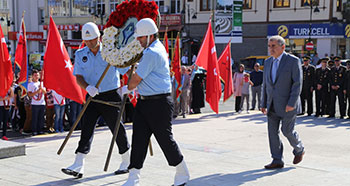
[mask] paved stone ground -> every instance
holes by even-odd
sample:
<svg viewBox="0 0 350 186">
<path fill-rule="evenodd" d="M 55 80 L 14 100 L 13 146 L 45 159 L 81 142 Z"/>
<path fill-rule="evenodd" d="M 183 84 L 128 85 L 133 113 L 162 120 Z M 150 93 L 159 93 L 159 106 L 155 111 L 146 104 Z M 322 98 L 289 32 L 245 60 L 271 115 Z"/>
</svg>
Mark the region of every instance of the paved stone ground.
<svg viewBox="0 0 350 186">
<path fill-rule="evenodd" d="M 268 144 L 266 124 L 266 117 L 257 111 L 252 111 L 248 114 L 239 114 L 233 113 L 233 98 L 220 106 L 220 115 L 213 114 L 208 105 L 202 110 L 203 114 L 191 115 L 184 119 L 179 116 L 173 123 L 173 132 L 188 165 L 191 175 L 191 179 L 187 186 L 236 186 L 240 185 L 253 186 L 329 186 L 341 186 L 350 185 L 350 149 L 349 138 L 350 120 L 319 118 L 304 116 L 298 117 L 296 128 L 305 146 L 306 153 L 303 161 L 296 166 L 292 164 L 293 157 L 291 147 L 283 136 L 285 168 L 278 170 L 266 170 L 262 167 L 271 161 Z M 56 153 L 67 133 L 41 135 L 33 137 L 20 138 L 15 136 L 10 140 L 26 144 L 26 155 L 12 158 L 0 159 L 0 186 L 37 185 L 41 186 L 60 185 L 120 185 L 126 181 L 128 174 L 116 176 L 113 173 L 118 167 L 121 160 L 116 149 L 114 150 L 108 172 L 103 171 L 104 164 L 112 135 L 106 127 L 101 127 L 96 129 L 91 151 L 87 157 L 84 177 L 80 179 L 74 179 L 62 173 L 59 169 L 70 165 L 74 160 L 74 152 L 79 139 L 80 131 L 75 131 L 60 157 Z M 176 168 L 169 167 L 154 137 L 152 137 L 154 156 L 147 156 L 144 167 L 141 171 L 141 186 L 171 186 Z M 130 124 L 126 127 L 130 141 L 132 132 Z"/>
</svg>

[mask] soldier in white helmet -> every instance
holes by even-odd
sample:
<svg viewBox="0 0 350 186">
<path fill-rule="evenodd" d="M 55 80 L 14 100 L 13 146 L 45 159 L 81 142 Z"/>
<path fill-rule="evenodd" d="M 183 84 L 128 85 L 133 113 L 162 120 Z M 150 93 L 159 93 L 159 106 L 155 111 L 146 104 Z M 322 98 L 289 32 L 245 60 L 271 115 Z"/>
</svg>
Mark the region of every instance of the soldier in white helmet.
<svg viewBox="0 0 350 186">
<path fill-rule="evenodd" d="M 177 144 L 173 138 L 172 127 L 171 121 L 174 109 L 174 105 L 170 95 L 171 91 L 171 85 L 168 55 L 162 43 L 157 38 L 158 29 L 153 20 L 149 18 L 144 18 L 137 23 L 134 35 L 145 49 L 136 71 L 131 78 L 129 85 L 122 86 L 122 94 L 128 93 L 137 87 L 140 97 L 136 105 L 133 122 L 133 128 L 131 158 L 129 168 L 129 176 L 127 182 L 122 186 L 139 186 L 140 170 L 142 167 L 147 153 L 147 149 L 151 135 L 154 135 L 164 154 L 170 166 L 176 167 L 176 172 L 174 182 L 174 186 L 184 186 L 190 177 L 184 158 Z"/>
<path fill-rule="evenodd" d="M 82 38 L 87 46 L 76 51 L 75 56 L 75 64 L 73 73 L 76 77 L 77 83 L 88 92 L 88 96 L 94 97 L 93 99 L 111 102 L 118 102 L 122 100 L 116 90 L 116 89 L 120 87 L 120 74 L 125 74 L 128 70 L 128 68 L 121 69 L 114 67 L 110 67 L 98 89 L 95 86 L 106 67 L 108 63 L 102 59 L 101 54 L 102 46 L 99 40 L 100 34 L 99 30 L 96 24 L 89 22 L 82 27 Z M 91 101 L 88 106 L 82 118 L 82 125 L 81 136 L 78 147 L 76 150 L 76 157 L 74 163 L 67 168 L 63 168 L 62 171 L 66 174 L 71 175 L 77 178 L 82 178 L 84 171 L 84 159 L 90 150 L 97 119 L 101 116 L 103 117 L 112 133 L 116 125 L 119 110 L 115 107 Z M 130 146 L 128 142 L 124 126 L 121 123 L 116 140 L 119 151 L 121 155 L 122 161 L 119 168 L 115 173 L 116 174 L 127 173 L 130 160 L 129 150 Z"/>
</svg>

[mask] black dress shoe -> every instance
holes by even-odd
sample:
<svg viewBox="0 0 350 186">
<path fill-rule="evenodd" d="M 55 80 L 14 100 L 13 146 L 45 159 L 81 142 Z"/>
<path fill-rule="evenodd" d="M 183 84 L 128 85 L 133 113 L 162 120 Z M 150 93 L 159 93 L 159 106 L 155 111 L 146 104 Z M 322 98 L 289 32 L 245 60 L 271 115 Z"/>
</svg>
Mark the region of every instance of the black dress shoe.
<svg viewBox="0 0 350 186">
<path fill-rule="evenodd" d="M 340 116 L 340 119 L 344 119 L 344 116 Z"/>
<path fill-rule="evenodd" d="M 125 170 L 118 170 L 114 172 L 115 175 L 126 174 L 124 173 L 129 173 L 129 170 L 127 169 Z"/>
<path fill-rule="evenodd" d="M 263 167 L 266 169 L 279 169 L 284 167 L 284 164 L 280 164 L 273 163 L 266 165 Z"/>
<path fill-rule="evenodd" d="M 186 183 L 182 184 L 177 186 L 186 186 Z M 170 185 L 173 186 L 175 185 Z"/>
<path fill-rule="evenodd" d="M 317 114 L 315 115 L 314 116 L 314 117 L 318 117 L 321 116 Z"/>
<path fill-rule="evenodd" d="M 334 118 L 334 115 L 329 115 L 328 118 Z"/>
<path fill-rule="evenodd" d="M 61 171 L 66 174 L 69 175 L 74 176 L 76 178 L 82 178 L 83 176 L 83 174 L 81 173 L 79 173 L 75 171 L 69 169 L 63 168 L 62 167 Z"/>
<path fill-rule="evenodd" d="M 299 116 L 306 114 L 304 113 L 298 113 L 300 114 L 296 114 Z"/>
</svg>

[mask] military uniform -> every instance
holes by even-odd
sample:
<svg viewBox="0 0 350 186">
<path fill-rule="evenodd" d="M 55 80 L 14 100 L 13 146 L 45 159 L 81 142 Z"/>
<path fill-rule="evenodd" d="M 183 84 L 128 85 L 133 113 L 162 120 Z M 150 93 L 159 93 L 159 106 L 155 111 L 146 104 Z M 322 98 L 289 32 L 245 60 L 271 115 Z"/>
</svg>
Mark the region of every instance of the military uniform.
<svg viewBox="0 0 350 186">
<path fill-rule="evenodd" d="M 113 133 L 116 123 L 119 110 L 120 109 L 109 106 L 94 102 L 91 102 L 87 108 L 83 116 L 82 121 L 83 123 L 81 136 L 78 147 L 76 151 L 85 154 L 89 153 L 93 136 L 94 131 L 97 119 L 101 116 L 105 119 L 109 128 Z M 76 52 L 75 65 L 73 75 L 82 75 L 87 83 L 91 85 L 95 85 L 108 63 L 102 59 L 100 51 L 102 50 L 102 46 L 100 46 L 100 50 L 96 56 L 92 53 L 88 47 L 81 49 Z M 106 101 L 112 101 L 117 102 L 121 100 L 120 96 L 116 93 L 116 88 L 120 87 L 119 73 L 123 74 L 129 69 L 119 69 L 115 67 L 110 67 L 105 77 L 101 83 L 99 88 L 100 92 L 94 99 Z M 126 152 L 130 147 L 128 143 L 126 134 L 124 126 L 121 123 L 118 133 L 116 141 L 119 149 L 119 153 L 122 154 Z"/>
<path fill-rule="evenodd" d="M 305 113 L 305 101 L 307 101 L 307 114 L 310 116 L 313 112 L 313 104 L 312 97 L 313 99 L 314 82 L 315 72 L 315 68 L 314 66 L 309 64 L 310 65 L 302 65 L 303 75 L 303 82 L 301 96 L 302 109 L 302 113 Z M 310 58 L 308 57 L 304 57 L 303 60 L 310 60 Z"/>
<path fill-rule="evenodd" d="M 316 102 L 316 115 L 314 116 L 324 115 L 328 113 L 326 111 L 327 107 L 327 99 L 329 95 L 329 85 L 330 73 L 330 69 L 326 67 L 326 68 L 323 69 L 322 67 L 317 69 L 316 68 L 315 78 Z M 319 88 L 318 90 L 318 86 L 321 86 L 320 90 Z"/>
<path fill-rule="evenodd" d="M 342 119 L 345 115 L 345 109 L 344 94 L 343 92 L 345 83 L 346 75 L 346 69 L 344 66 L 340 65 L 341 66 L 334 66 L 331 68 L 330 79 L 330 110 L 329 117 L 333 117 L 335 116 L 335 112 L 336 98 L 338 96 L 340 111 L 340 116 Z M 332 86 L 334 87 L 335 86 L 339 88 L 337 89 L 333 89 Z M 335 57 L 335 62 L 338 58 L 340 61 L 340 58 Z"/>
</svg>

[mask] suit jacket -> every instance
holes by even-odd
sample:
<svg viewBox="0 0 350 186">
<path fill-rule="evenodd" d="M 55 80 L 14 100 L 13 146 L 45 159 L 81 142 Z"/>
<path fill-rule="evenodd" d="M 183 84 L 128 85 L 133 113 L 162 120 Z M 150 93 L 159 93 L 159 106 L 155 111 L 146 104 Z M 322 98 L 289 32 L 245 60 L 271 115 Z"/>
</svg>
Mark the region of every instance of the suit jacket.
<svg viewBox="0 0 350 186">
<path fill-rule="evenodd" d="M 326 90 L 328 91 L 329 84 L 330 78 L 330 70 L 327 66 L 324 71 L 323 69 L 322 71 L 322 68 L 320 68 L 316 69 L 315 78 L 315 89 L 317 88 L 317 84 L 319 84 L 323 86 L 322 90 Z M 326 89 L 323 89 L 324 88 Z"/>
<path fill-rule="evenodd" d="M 280 63 L 277 70 L 275 83 L 274 84 L 271 77 L 271 73 L 273 58 L 271 57 L 267 59 L 264 65 L 264 71 L 261 104 L 261 108 L 267 108 L 267 112 L 269 113 L 271 105 L 273 101 L 274 110 L 280 117 L 291 116 L 301 112 L 301 104 L 300 97 L 302 86 L 302 80 L 303 82 L 301 63 L 299 59 L 293 55 L 285 53 L 283 53 Z M 287 105 L 291 106 L 295 108 L 293 111 L 286 113 L 285 109 Z"/>
<path fill-rule="evenodd" d="M 303 65 L 302 64 L 303 76 L 303 89 L 308 90 L 306 91 L 310 91 L 310 89 L 312 86 L 315 90 L 314 83 L 315 85 L 315 67 L 313 65 L 309 65 L 307 68 Z"/>
<path fill-rule="evenodd" d="M 339 89 L 339 90 L 343 91 L 345 87 L 346 73 L 346 67 L 345 67 L 341 65 L 338 70 L 334 65 L 331 69 L 330 82 L 331 87 L 332 85 L 341 87 Z"/>
</svg>

